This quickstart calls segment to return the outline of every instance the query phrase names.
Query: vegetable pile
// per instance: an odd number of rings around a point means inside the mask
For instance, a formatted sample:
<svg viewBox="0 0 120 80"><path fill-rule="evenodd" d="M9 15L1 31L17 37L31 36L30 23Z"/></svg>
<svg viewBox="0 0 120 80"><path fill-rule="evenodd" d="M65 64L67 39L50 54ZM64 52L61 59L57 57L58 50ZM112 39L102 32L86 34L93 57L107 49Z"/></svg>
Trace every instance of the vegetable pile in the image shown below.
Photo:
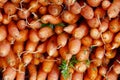
<svg viewBox="0 0 120 80"><path fill-rule="evenodd" d="M119 18L120 10L120 0L0 0L0 68L1 76L3 80L117 80L120 74L120 49L118 49L120 46L120 16Z"/></svg>

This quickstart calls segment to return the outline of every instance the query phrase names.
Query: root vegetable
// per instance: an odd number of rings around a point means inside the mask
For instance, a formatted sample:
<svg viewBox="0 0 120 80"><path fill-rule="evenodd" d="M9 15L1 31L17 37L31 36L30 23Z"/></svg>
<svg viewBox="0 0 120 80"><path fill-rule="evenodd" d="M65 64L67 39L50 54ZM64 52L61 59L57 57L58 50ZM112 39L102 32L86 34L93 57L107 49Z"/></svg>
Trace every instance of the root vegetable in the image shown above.
<svg viewBox="0 0 120 80"><path fill-rule="evenodd" d="M10 44L7 40L3 40L5 41L0 42L0 56L3 57L7 56L9 53L11 45Z"/></svg>
<svg viewBox="0 0 120 80"><path fill-rule="evenodd" d="M40 40L40 39L38 35L38 31L36 30L30 30L29 35L29 40L33 42L39 42Z"/></svg>
<svg viewBox="0 0 120 80"><path fill-rule="evenodd" d="M23 29L25 30L21 30L19 34L20 34L19 37L18 36L15 40L19 42L25 42L28 38L28 29Z"/></svg>
<svg viewBox="0 0 120 80"><path fill-rule="evenodd" d="M26 65L30 64L31 60L32 62L33 57L31 53L29 53L25 54L27 53L23 54L22 61L23 59L24 66L28 66Z"/></svg>
<svg viewBox="0 0 120 80"><path fill-rule="evenodd" d="M94 16L94 12L92 8L93 7L88 6L90 5L84 5L86 6L82 8L81 11L81 15L86 19L92 19Z"/></svg>
<svg viewBox="0 0 120 80"><path fill-rule="evenodd" d="M51 72L51 71L53 67L55 62L51 60L55 60L52 58L48 58L47 60L43 62L42 66L42 70L47 73Z"/></svg>
<svg viewBox="0 0 120 80"><path fill-rule="evenodd" d="M110 19L113 18L117 17L117 15L118 15L120 11L120 7L118 3L120 2L119 0L117 1L112 3L108 9L107 12L108 16Z"/></svg>
<svg viewBox="0 0 120 80"><path fill-rule="evenodd" d="M11 67L16 65L17 63L17 59L15 58L17 58L15 54L12 49L8 52L10 53L5 57L7 62L10 67L11 65Z"/></svg>
<svg viewBox="0 0 120 80"><path fill-rule="evenodd" d="M7 35L7 30L5 26L0 26L0 41L2 41L6 39Z"/></svg>
<svg viewBox="0 0 120 80"><path fill-rule="evenodd" d="M42 70L44 69L40 68L38 72L37 79L38 80L46 80L47 76L47 73Z"/></svg>
<svg viewBox="0 0 120 80"><path fill-rule="evenodd" d="M98 46L103 46L104 43L103 42L101 39L94 39L93 41L93 45Z"/></svg>
<svg viewBox="0 0 120 80"><path fill-rule="evenodd" d="M51 15L45 15L41 17L41 22L46 24L49 23L53 24L57 24L61 22L61 18L60 17L56 17Z"/></svg>
<svg viewBox="0 0 120 80"><path fill-rule="evenodd" d="M4 71L3 75L3 79L6 80L14 80L16 76L16 72L13 68L12 70L12 67L6 67L8 68ZM12 75L11 76L11 74L12 74Z"/></svg>
<svg viewBox="0 0 120 80"><path fill-rule="evenodd" d="M97 77L98 73L97 75L98 71L97 67L93 64L92 63L88 69L87 68L88 77L93 80Z"/></svg>
<svg viewBox="0 0 120 80"><path fill-rule="evenodd" d="M23 9L18 11L18 14L19 18L23 19L27 19L30 15L30 13L27 9L23 8Z"/></svg>
<svg viewBox="0 0 120 80"><path fill-rule="evenodd" d="M39 14L46 14L47 12L47 7L46 6L42 6L40 7L39 8Z"/></svg>
<svg viewBox="0 0 120 80"><path fill-rule="evenodd" d="M89 58L90 51L88 47L84 46L82 46L80 50L76 56L77 60L82 61L88 60Z"/></svg>
<svg viewBox="0 0 120 80"><path fill-rule="evenodd" d="M47 40L48 38L52 36L54 32L53 32L52 28L51 28L47 26L42 28L38 31L38 34L39 38L43 41Z"/></svg>
<svg viewBox="0 0 120 80"><path fill-rule="evenodd" d="M104 0L104 2L103 0L101 5L104 10L107 10L111 4L112 3L108 0Z"/></svg>
<svg viewBox="0 0 120 80"><path fill-rule="evenodd" d="M28 53L34 52L35 51L38 44L38 42L33 42L29 40L26 44L25 50L29 52Z"/></svg>
<svg viewBox="0 0 120 80"><path fill-rule="evenodd" d="M81 41L81 45L82 44L85 46L90 47L92 45L93 39L88 35L84 37L83 37Z"/></svg>
<svg viewBox="0 0 120 80"><path fill-rule="evenodd" d="M44 43L38 45L37 47L37 51L42 54L43 53L44 53L48 50L46 48L47 44L47 40L46 42L42 42Z"/></svg>
<svg viewBox="0 0 120 80"><path fill-rule="evenodd" d="M119 20L120 19L116 18L112 20L111 20L109 24L109 30L114 33L118 33L116 32L120 31L120 25Z"/></svg>
<svg viewBox="0 0 120 80"><path fill-rule="evenodd" d="M103 80L107 80L105 79L110 80L117 80L118 76L113 70L111 71L107 74Z"/></svg>
<svg viewBox="0 0 120 80"><path fill-rule="evenodd" d="M102 0L87 0L87 2L90 6L95 7L99 6Z"/></svg>
<svg viewBox="0 0 120 80"><path fill-rule="evenodd" d="M81 41L78 39L73 38L69 40L68 45L69 53L75 55L73 54L77 54L79 51L81 47Z"/></svg>
<svg viewBox="0 0 120 80"><path fill-rule="evenodd" d="M110 59L115 57L116 53L116 50L110 50L106 52L105 55L106 57Z"/></svg>
<svg viewBox="0 0 120 80"><path fill-rule="evenodd" d="M66 33L62 33L58 35L57 40L58 47L63 47L67 44L68 38L68 34Z"/></svg>
<svg viewBox="0 0 120 80"><path fill-rule="evenodd" d="M97 28L92 28L90 31L90 36L94 39L99 39L101 34Z"/></svg>
<svg viewBox="0 0 120 80"><path fill-rule="evenodd" d="M29 80L36 80L37 77L37 73L36 66L32 64L29 64L28 67L29 73L30 75Z"/></svg>
<svg viewBox="0 0 120 80"><path fill-rule="evenodd" d="M70 7L70 11L74 14L79 14L81 11L81 7L79 3L77 2L76 2Z"/></svg>
<svg viewBox="0 0 120 80"><path fill-rule="evenodd" d="M72 80L83 80L83 73L75 72L72 74Z"/></svg>
<svg viewBox="0 0 120 80"><path fill-rule="evenodd" d="M16 10L16 6L12 3L10 2L6 2L8 3L5 3L4 7L4 11L6 14L11 15L15 14Z"/></svg>
<svg viewBox="0 0 120 80"><path fill-rule="evenodd" d="M104 32L102 35L103 40L105 43L109 43L112 42L114 36L114 32L113 34L112 32L108 30L109 31Z"/></svg>
<svg viewBox="0 0 120 80"><path fill-rule="evenodd" d="M17 26L19 30L24 30L26 27L27 26L25 20L20 20L17 22Z"/></svg>
<svg viewBox="0 0 120 80"><path fill-rule="evenodd" d="M55 26L55 33L57 34L61 34L63 31L63 27L61 26Z"/></svg>
<svg viewBox="0 0 120 80"><path fill-rule="evenodd" d="M16 24L14 22L10 22L10 24L8 26L8 31L11 36L15 38L19 37L20 35L20 33L18 29Z"/></svg>
<svg viewBox="0 0 120 80"><path fill-rule="evenodd" d="M96 28L99 27L100 23L100 20L96 17L93 18L88 20L87 21L88 25L92 28Z"/></svg>
<svg viewBox="0 0 120 80"><path fill-rule="evenodd" d="M101 59L104 57L105 52L104 47L97 47L95 53L96 58Z"/></svg>
<svg viewBox="0 0 120 80"><path fill-rule="evenodd" d="M51 15L56 16L60 15L61 11L62 11L62 7L59 5L53 4L48 6L48 11Z"/></svg>
<svg viewBox="0 0 120 80"><path fill-rule="evenodd" d="M40 24L42 23L38 21L40 20L33 20L29 23L29 27L33 29L40 29L42 24Z"/></svg>
<svg viewBox="0 0 120 80"><path fill-rule="evenodd" d="M17 55L18 56L23 55L21 53L23 52L24 48L24 43L22 42L18 42L16 41L13 46L13 50Z"/></svg>
<svg viewBox="0 0 120 80"><path fill-rule="evenodd" d="M52 36L48 42L47 46L46 49L47 47L47 52L49 56L53 56L56 52L57 51L57 47L56 36Z"/></svg>
<svg viewBox="0 0 120 80"><path fill-rule="evenodd" d="M99 74L103 76L105 76L107 72L107 67L103 66L100 66L98 70L99 70Z"/></svg>
<svg viewBox="0 0 120 80"><path fill-rule="evenodd" d="M66 46L61 48L60 47L59 52L60 56L65 60L70 60L72 56L73 55L69 53L68 50L68 46Z"/></svg>
<svg viewBox="0 0 120 80"><path fill-rule="evenodd" d="M86 71L87 70L87 66L85 62L80 62L76 64L75 65L75 70L80 73L82 73Z"/></svg>
<svg viewBox="0 0 120 80"><path fill-rule="evenodd" d="M78 26L76 24L72 24L70 25L69 25L65 27L64 28L63 30L68 33L71 34L72 34L72 31Z"/></svg>
<svg viewBox="0 0 120 80"><path fill-rule="evenodd" d="M4 14L3 17L2 23L5 24L9 24L11 21L13 19L6 14Z"/></svg>
<svg viewBox="0 0 120 80"><path fill-rule="evenodd" d="M54 64L54 65L51 71L48 75L48 80L58 80L59 78L59 72L58 65Z"/></svg>
<svg viewBox="0 0 120 80"><path fill-rule="evenodd" d="M0 12L0 21L1 23L3 19L3 15L1 11Z"/></svg>
<svg viewBox="0 0 120 80"><path fill-rule="evenodd" d="M75 28L72 33L75 38L81 39L88 34L88 27L85 23L81 23L83 24L79 25L79 27Z"/></svg>
<svg viewBox="0 0 120 80"><path fill-rule="evenodd" d="M69 24L73 24L77 22L79 17L79 15L76 15L72 13L69 11L64 11L61 16L61 19L65 22Z"/></svg>

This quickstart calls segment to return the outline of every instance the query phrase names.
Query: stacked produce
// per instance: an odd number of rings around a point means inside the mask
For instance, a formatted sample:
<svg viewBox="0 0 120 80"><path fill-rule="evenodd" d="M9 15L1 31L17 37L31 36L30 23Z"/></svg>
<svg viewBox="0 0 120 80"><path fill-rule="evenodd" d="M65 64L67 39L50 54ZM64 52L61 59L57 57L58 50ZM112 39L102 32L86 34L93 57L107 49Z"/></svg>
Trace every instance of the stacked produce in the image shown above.
<svg viewBox="0 0 120 80"><path fill-rule="evenodd" d="M120 0L0 0L0 68L2 75L2 80L117 80L119 76L120 72L120 51L117 53L118 48L120 47L120 19L119 15L120 11Z"/></svg>

